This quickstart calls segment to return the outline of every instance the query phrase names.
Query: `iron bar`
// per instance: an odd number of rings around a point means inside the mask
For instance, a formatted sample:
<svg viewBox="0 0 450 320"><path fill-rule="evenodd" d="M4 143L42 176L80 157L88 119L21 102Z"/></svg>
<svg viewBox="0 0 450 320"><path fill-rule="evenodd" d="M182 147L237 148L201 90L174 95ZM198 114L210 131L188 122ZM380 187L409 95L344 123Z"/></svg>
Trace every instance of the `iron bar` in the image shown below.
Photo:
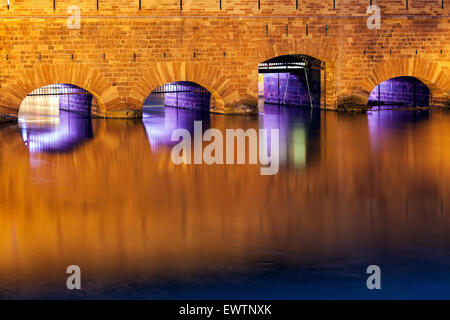
<svg viewBox="0 0 450 320"><path fill-rule="evenodd" d="M285 90L283 100L283 105L286 105L286 99L288 91L288 87L290 78L290 74L292 73L288 73L288 77L286 81Z"/></svg>
<svg viewBox="0 0 450 320"><path fill-rule="evenodd" d="M304 69L305 75L307 86L309 98L310 103L310 107L312 110L313 106L312 99L309 83L309 80L307 75L307 71L305 67Z"/></svg>

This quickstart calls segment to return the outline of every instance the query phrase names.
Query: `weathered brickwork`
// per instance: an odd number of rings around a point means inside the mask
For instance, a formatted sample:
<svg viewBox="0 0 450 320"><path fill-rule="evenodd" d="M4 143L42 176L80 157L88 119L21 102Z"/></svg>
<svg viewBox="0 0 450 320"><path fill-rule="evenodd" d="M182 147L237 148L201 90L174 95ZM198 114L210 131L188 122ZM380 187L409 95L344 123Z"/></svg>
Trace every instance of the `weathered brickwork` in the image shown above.
<svg viewBox="0 0 450 320"><path fill-rule="evenodd" d="M368 0L298 0L298 9L295 0L261 0L258 9L258 0L183 0L182 11L179 0L141 0L141 11L138 0L99 0L99 11L96 0L55 0L55 11L52 0L11 0L10 10L6 9L6 1L0 8L0 105L2 112L15 113L27 93L41 86L53 83L68 83L77 85L88 90L96 97L98 113L103 114L141 108L146 98L152 90L166 83L176 81L193 81L207 88L215 99L214 111L224 113L241 112L243 105L255 105L258 93L258 63L284 54L306 54L326 62L326 68L322 91L326 96L326 108L336 108L341 98L353 96L365 102L376 85L392 77L411 76L422 80L430 89L433 103L438 103L450 92L450 2L445 0L444 9L440 0L409 0L407 9L405 0L373 0L373 4L381 6L381 29L369 30L366 25ZM81 29L69 30L66 25L68 5L78 5L81 9Z"/></svg>
<svg viewBox="0 0 450 320"><path fill-rule="evenodd" d="M62 110L69 111L81 114L91 114L91 111L93 96L89 94L88 95L82 94L77 94L75 95L63 95L59 97L59 109Z"/></svg>

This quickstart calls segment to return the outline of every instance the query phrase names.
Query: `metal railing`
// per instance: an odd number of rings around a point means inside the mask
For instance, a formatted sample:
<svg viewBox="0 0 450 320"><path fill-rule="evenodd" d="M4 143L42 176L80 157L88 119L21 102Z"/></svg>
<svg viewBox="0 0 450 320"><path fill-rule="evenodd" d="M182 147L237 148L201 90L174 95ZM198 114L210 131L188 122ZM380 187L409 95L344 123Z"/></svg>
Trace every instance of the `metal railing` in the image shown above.
<svg viewBox="0 0 450 320"><path fill-rule="evenodd" d="M69 84L53 84L51 85L45 86L35 90L28 94L27 96L49 96L70 95L92 95L87 91L77 86Z"/></svg>
<svg viewBox="0 0 450 320"><path fill-rule="evenodd" d="M183 81L179 81L181 82L175 82L167 84L164 85L156 89L151 93L154 94L176 93L188 92L205 93L209 93L209 91L203 87L195 83L191 82Z"/></svg>

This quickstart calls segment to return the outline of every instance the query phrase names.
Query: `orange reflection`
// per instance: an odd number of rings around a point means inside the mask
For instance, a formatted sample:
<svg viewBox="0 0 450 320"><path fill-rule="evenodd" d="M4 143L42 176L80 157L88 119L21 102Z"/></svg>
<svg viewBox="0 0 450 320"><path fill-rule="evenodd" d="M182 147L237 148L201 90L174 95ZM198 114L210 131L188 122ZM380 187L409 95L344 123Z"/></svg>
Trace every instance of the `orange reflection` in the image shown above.
<svg viewBox="0 0 450 320"><path fill-rule="evenodd" d="M170 148L160 148L152 153L144 126L140 121L93 120L94 137L73 152L58 154L30 153L22 140L17 126L0 127L0 286L7 286L11 278L22 283L58 276L64 279L66 266L79 264L88 278L104 275L112 278L130 275L187 277L192 274L245 270L260 261L289 261L295 264L312 264L351 252L364 252L373 246L381 246L392 252L401 251L413 246L449 243L448 199L450 192L447 182L450 178L450 114L433 111L432 118L410 126L380 128L374 133L369 116L322 113L315 158L300 167L283 167L277 176L260 176L258 166L174 166L170 160ZM258 127L258 118L211 116L209 125L220 129Z"/></svg>

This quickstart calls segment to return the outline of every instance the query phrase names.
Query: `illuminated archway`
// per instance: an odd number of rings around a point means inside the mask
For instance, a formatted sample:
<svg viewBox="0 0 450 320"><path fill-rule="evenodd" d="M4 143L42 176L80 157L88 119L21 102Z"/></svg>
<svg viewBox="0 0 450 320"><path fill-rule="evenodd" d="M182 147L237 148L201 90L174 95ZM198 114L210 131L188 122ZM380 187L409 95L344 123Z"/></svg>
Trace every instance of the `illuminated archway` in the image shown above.
<svg viewBox="0 0 450 320"><path fill-rule="evenodd" d="M400 77L412 77L420 81L427 86L430 91L430 101L431 105L440 105L444 97L447 96L450 89L450 78L443 68L441 63L427 59L419 58L393 58L384 60L374 66L371 72L369 72L365 80L361 82L359 90L354 92L355 96L359 97L362 103L367 103L372 92L377 85L389 79Z"/></svg>
<svg viewBox="0 0 450 320"><path fill-rule="evenodd" d="M144 108L150 106L161 106L185 109L204 112L209 112L211 105L215 104L214 98L207 89L196 83L188 81L178 81L176 82L168 83L152 91L152 92L144 103Z"/></svg>
<svg viewBox="0 0 450 320"><path fill-rule="evenodd" d="M142 78L134 88L127 100L129 103L138 107L142 107L147 99L150 93L164 85L175 82L193 82L201 86L211 93L214 103L210 107L210 112L225 113L229 112L228 107L233 105L240 99L233 87L232 88L231 80L226 78L218 67L196 62L158 62L150 66L148 70L144 72Z"/></svg>
<svg viewBox="0 0 450 320"><path fill-rule="evenodd" d="M259 91L258 95L260 99L264 99L264 103L288 106L298 106L315 107L320 108L326 101L321 102L322 86L325 86L325 80L323 71L325 67L325 63L315 58L305 55L292 54L279 56L265 61L259 64L258 69L259 73L258 82Z"/></svg>
<svg viewBox="0 0 450 320"><path fill-rule="evenodd" d="M395 77L382 82L375 87L370 94L368 104L372 106L380 106L378 107L386 106L393 107L397 106L410 107L424 107L430 105L430 90L423 82L413 77L403 76L405 77Z"/></svg>
<svg viewBox="0 0 450 320"><path fill-rule="evenodd" d="M19 108L19 117L26 115L57 116L60 110L77 113L89 116L93 113L96 114L102 111L97 98L87 90L71 84L56 83L39 88L29 93L22 102Z"/></svg>

